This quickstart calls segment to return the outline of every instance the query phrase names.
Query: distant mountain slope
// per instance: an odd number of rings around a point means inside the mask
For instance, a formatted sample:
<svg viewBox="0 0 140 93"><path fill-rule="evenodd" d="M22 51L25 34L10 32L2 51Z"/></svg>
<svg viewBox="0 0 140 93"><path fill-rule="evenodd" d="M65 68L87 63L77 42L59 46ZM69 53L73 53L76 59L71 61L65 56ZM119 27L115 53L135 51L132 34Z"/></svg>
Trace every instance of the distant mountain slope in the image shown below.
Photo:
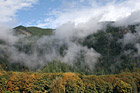
<svg viewBox="0 0 140 93"><path fill-rule="evenodd" d="M19 34L24 34L28 36L34 35L37 36L50 35L52 34L54 29L45 29L37 27L26 27L22 26L18 26L13 29Z"/></svg>
<svg viewBox="0 0 140 93"><path fill-rule="evenodd" d="M95 64L95 65L89 64L94 68L89 68L89 65L87 65L85 58L85 52L83 51L78 52L77 55L75 52L76 58L75 56L74 64L72 65L63 62L63 60L55 59L54 55L58 55L63 58L65 56L69 46L64 42L60 40L56 39L53 38L53 39L48 36L44 39L43 37L43 43L41 42L42 38L40 38L44 35L52 35L53 33L53 29L44 29L36 27L29 27L19 26L13 29L15 30L17 34L24 34L28 36L22 38L12 46L16 51L13 53L17 53L16 59L21 57L17 55L22 54L26 55L25 60L28 56L29 62L27 59L28 63L33 61L29 59L33 57L36 59L32 62L34 62L37 61L36 63L37 65L40 60L46 64L40 65L34 69L36 70L39 69L43 72L76 72L84 74L94 74L98 75L105 74L116 74L121 72L127 69L133 72L134 68L140 68L140 24L136 24L127 26L128 27L122 26L113 26L113 23L106 23L103 29L100 30L96 33L91 34L84 38L80 39L74 39L70 42L76 42L76 43L89 49L93 49L98 53L101 55L101 56ZM1 47L0 48L0 64L3 69L8 71L13 70L17 71L32 70L31 68L26 67L26 64L22 64L26 61L21 60L16 62L13 61L13 62L9 59L11 55L7 51L3 46L5 46L11 50L11 46L7 45L1 39L0 43ZM47 58L52 60L46 61ZM51 54L52 52L54 52L52 56Z"/></svg>

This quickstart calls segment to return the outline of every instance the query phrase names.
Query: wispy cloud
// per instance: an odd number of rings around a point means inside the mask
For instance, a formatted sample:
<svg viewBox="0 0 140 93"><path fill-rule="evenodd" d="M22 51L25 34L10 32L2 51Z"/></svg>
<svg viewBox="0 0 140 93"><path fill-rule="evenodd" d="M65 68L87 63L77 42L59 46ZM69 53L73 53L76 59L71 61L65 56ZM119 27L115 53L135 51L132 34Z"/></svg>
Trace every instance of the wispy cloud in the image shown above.
<svg viewBox="0 0 140 93"><path fill-rule="evenodd" d="M28 7L29 7L33 6L31 5L37 2L37 0L0 0L0 23L5 23L10 22L14 20L15 20L16 14L18 10Z"/></svg>
<svg viewBox="0 0 140 93"><path fill-rule="evenodd" d="M122 0L124 1L116 0L84 0L80 0L68 2L70 4L68 5L63 5L66 4L66 0L62 0L65 1L61 7L55 10L53 10L50 14L55 17L52 17L48 18L48 17L42 21L42 19L38 24L37 22L37 26L42 27L49 27L54 28L59 26L65 23L70 21L76 23L74 24L84 23L92 19L94 20L95 19L100 16L101 16L99 21L116 21L129 16L133 12L140 10L140 1L138 0Z"/></svg>

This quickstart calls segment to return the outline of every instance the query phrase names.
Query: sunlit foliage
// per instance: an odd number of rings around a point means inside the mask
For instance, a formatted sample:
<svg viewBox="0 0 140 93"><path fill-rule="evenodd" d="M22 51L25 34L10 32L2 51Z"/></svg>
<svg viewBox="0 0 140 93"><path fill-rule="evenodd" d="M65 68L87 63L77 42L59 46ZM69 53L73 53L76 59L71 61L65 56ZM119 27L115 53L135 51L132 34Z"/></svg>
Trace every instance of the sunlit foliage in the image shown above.
<svg viewBox="0 0 140 93"><path fill-rule="evenodd" d="M11 71L9 72L2 70L0 70L0 91L1 93L6 92L12 92L34 93L39 93L43 92L56 93L136 93L140 92L140 71L139 69L135 69L132 73L128 72L127 71L119 74L113 75L102 75L98 76L94 75L83 75L76 73L66 72L68 73L43 73L19 72L15 72Z"/></svg>

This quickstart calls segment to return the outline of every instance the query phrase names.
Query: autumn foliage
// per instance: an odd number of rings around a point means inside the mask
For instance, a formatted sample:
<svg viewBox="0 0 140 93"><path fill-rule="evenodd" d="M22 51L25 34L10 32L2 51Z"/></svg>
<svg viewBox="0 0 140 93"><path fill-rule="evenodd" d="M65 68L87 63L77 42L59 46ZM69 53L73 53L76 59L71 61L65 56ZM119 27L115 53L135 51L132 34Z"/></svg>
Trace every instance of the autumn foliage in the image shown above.
<svg viewBox="0 0 140 93"><path fill-rule="evenodd" d="M50 93L136 93L140 92L140 70L137 69L133 72L125 72L115 75L102 75L98 76L94 75L83 75L76 73L66 72L68 73L41 73L21 72L17 72L9 71L9 72L2 70L0 70L0 93L5 93L3 92L9 93L7 92L22 93L43 93L41 92Z"/></svg>

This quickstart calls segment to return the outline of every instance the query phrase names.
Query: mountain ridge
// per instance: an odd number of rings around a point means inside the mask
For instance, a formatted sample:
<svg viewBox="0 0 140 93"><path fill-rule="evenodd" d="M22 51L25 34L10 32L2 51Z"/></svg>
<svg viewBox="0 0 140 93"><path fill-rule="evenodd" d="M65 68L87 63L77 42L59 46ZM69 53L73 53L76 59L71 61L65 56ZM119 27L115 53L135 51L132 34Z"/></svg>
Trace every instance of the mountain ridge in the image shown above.
<svg viewBox="0 0 140 93"><path fill-rule="evenodd" d="M34 35L38 36L47 35L51 35L52 34L54 29L46 28L47 29L43 28L35 27L34 26L26 27L21 25L19 26L18 26L14 28L13 29L18 33L22 33L28 36L29 34L29 36Z"/></svg>
<svg viewBox="0 0 140 93"><path fill-rule="evenodd" d="M136 28L140 25L138 24L130 25L126 27L123 26L117 27L112 26L113 23L107 22L107 24L105 24L106 28L100 30L96 33L91 34L86 37L81 41L77 39L73 41L79 43L81 46L86 47L89 49L93 49L98 53L101 55L101 56L95 64L95 66L91 70L85 61L85 57L84 50L81 50L77 55L75 61L72 65L64 62L60 60L56 60L56 59L50 61L42 66L40 66L40 65L35 68L31 68L29 67L20 60L22 62L14 62L10 63L8 58L8 55L6 55L7 57L4 57L3 51L1 48L1 59L0 63L3 65L7 65L2 67L6 70L10 70L12 69L21 71L20 68L23 70L35 70L35 71L39 69L44 72L65 72L69 71L82 73L85 74L94 74L98 75L105 74L117 74L126 69L128 69L132 72L134 68L140 68L140 63L139 56L135 57L134 55L138 55L138 51L139 51L135 44L139 43L140 42L136 39L134 44L129 43L124 45L125 40L130 36L137 37L138 31L136 31ZM64 45L63 42L49 36L55 35L53 34L55 29L44 29L36 27L29 27L19 26L14 28L14 31L19 34L23 34L27 36L19 40L14 46L20 54L21 53L25 53L25 55L30 56L34 55L34 52L37 53L37 57L40 57L36 60L43 58L42 57L47 54L51 52L48 51L53 51L53 48L59 49L57 51L61 57L65 56L68 48L67 44L64 41ZM48 41L43 40L43 46L40 45L41 42L40 39L43 35L45 39L48 39ZM16 68L13 64L19 64ZM3 60L8 63L3 64ZM39 38L34 38L34 36L36 36Z"/></svg>

